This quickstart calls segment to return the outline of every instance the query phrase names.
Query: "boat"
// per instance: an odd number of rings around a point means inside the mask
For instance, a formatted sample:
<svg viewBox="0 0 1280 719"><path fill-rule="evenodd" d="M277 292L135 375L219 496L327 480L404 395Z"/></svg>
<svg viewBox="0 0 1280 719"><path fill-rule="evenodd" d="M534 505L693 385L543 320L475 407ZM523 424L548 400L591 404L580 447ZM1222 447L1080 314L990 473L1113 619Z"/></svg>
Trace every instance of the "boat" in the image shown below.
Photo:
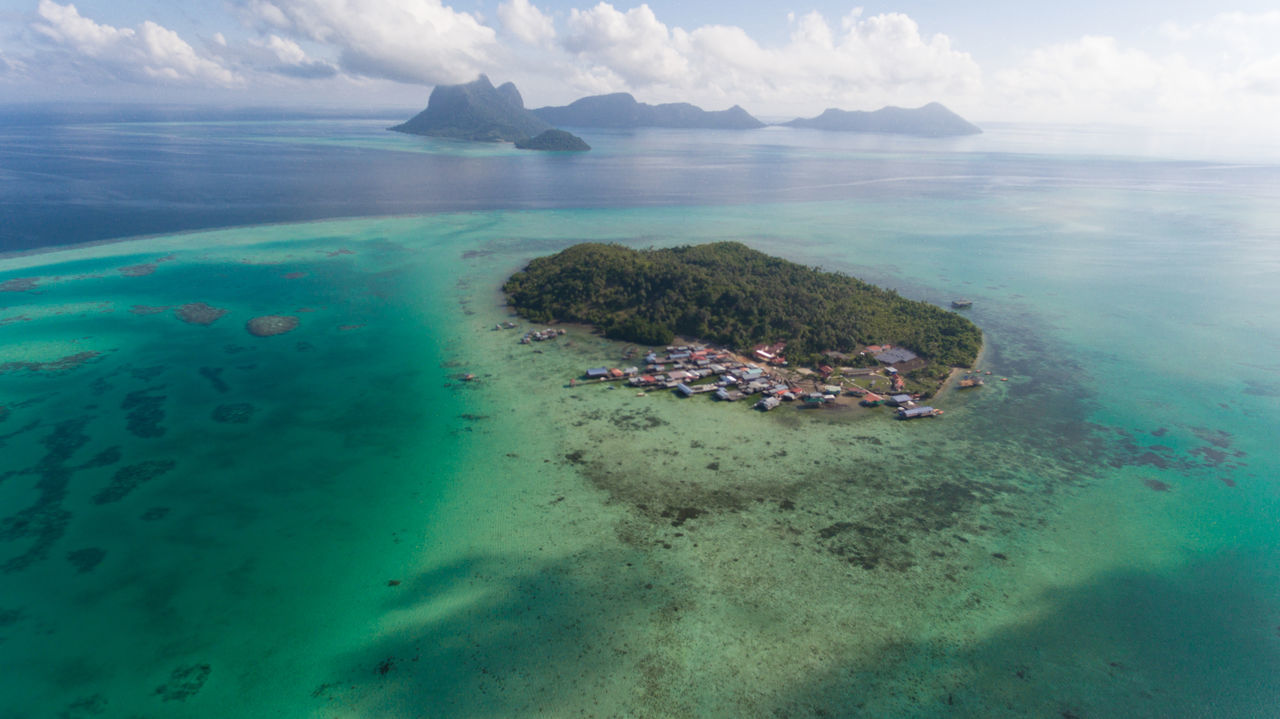
<svg viewBox="0 0 1280 719"><path fill-rule="evenodd" d="M984 380L977 376L972 374L967 374L958 383L958 389L969 389L982 386L984 385Z"/></svg>
<svg viewBox="0 0 1280 719"><path fill-rule="evenodd" d="M971 307L973 303L971 300L963 299L952 300L951 304L952 308L959 309L965 309Z"/></svg>
<svg viewBox="0 0 1280 719"><path fill-rule="evenodd" d="M898 418L906 420L924 417L934 417L942 415L944 411L928 406L916 406L914 407L903 407L898 409L897 414Z"/></svg>

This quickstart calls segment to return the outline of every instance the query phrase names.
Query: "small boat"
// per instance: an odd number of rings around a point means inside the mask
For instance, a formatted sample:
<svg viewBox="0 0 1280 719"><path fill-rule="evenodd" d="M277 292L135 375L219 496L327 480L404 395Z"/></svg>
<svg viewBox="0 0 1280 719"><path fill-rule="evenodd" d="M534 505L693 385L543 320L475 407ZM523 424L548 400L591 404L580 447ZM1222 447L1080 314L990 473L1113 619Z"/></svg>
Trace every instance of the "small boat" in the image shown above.
<svg viewBox="0 0 1280 719"><path fill-rule="evenodd" d="M952 308L959 309L965 309L971 307L973 303L971 300L963 299L952 300L951 304Z"/></svg>
<svg viewBox="0 0 1280 719"><path fill-rule="evenodd" d="M984 385L984 380L972 374L964 376L958 383L958 389L969 389L982 386Z"/></svg>
<svg viewBox="0 0 1280 719"><path fill-rule="evenodd" d="M942 416L943 411L929 406L908 407L898 408L897 415L899 419L907 420L917 418Z"/></svg>

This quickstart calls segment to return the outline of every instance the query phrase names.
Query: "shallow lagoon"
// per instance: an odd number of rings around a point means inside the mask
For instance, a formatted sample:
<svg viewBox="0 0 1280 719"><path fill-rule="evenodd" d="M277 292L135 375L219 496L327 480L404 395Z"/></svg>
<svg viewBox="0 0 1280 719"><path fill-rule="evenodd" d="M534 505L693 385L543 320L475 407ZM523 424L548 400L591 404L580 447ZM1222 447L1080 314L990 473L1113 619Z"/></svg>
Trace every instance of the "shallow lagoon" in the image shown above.
<svg viewBox="0 0 1280 719"><path fill-rule="evenodd" d="M1276 567L1276 289L1280 221L1263 193L1238 193L1211 167L1216 185L1127 186L1128 178L1160 174L1116 158L1124 173L1084 168L1068 183L991 172L984 182L933 180L932 191L757 205L497 211L255 227L173 236L4 260L0 280L38 278L0 296L0 364L0 381L4 583L0 653L22 661L0 679L6 713L27 716L353 716L1010 715L1251 716L1280 701L1280 579ZM619 359L623 347L576 330L559 340L526 347L492 325L507 318L496 287L528 258L589 238L644 246L738 238L760 250L855 275L935 303L965 295L990 339L984 367L1011 380L939 402L948 412L940 421L899 423L874 410L754 413L747 406L566 384L586 366ZM298 316L299 329L268 339L248 335L244 322L263 313ZM228 311L207 327L180 322L173 307L201 301ZM86 352L100 353L73 367L37 365ZM959 154L944 161L982 166L981 158Z"/></svg>

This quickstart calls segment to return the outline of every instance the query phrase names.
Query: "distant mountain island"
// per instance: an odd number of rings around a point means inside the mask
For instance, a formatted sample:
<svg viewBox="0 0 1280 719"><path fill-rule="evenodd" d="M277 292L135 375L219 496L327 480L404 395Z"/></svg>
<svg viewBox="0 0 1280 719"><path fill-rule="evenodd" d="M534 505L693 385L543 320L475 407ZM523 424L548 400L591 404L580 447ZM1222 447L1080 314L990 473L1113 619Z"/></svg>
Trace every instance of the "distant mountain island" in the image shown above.
<svg viewBox="0 0 1280 719"><path fill-rule="evenodd" d="M589 146L579 138L563 131L547 134L553 127L524 107L523 99L515 85L509 82L495 88L485 74L466 84L436 86L430 95L427 108L403 124L389 128L394 131L420 135L477 141L496 142L509 141L524 149L567 150L589 150Z"/></svg>
<svg viewBox="0 0 1280 719"><path fill-rule="evenodd" d="M828 109L817 117L806 119L800 118L781 124L785 126L836 131L911 135L925 137L944 137L980 134L981 130L941 104L933 102L919 108L909 109L890 106L871 112Z"/></svg>
<svg viewBox="0 0 1280 719"><path fill-rule="evenodd" d="M554 125L597 128L636 128L647 127L697 129L753 129L766 126L739 106L720 111L707 111L688 103L671 103L655 105L639 102L629 93L615 93L582 98L566 106L539 108L531 111L539 118Z"/></svg>

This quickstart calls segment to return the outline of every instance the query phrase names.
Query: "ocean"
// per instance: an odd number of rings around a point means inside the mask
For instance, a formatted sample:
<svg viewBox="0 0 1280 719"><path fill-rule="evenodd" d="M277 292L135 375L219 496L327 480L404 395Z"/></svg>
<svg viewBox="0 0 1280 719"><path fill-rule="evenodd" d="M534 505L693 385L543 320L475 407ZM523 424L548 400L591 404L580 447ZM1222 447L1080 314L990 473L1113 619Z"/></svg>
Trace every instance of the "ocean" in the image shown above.
<svg viewBox="0 0 1280 719"><path fill-rule="evenodd" d="M859 717L1261 717L1280 707L1280 492L1280 153L1121 129L990 125L981 136L942 141L795 130L582 132L593 152L562 156L387 133L396 118L37 122L26 116L0 126L0 383L0 716L7 717ZM630 348L574 326L559 340L523 346L499 287L530 259L585 240L654 247L732 239L806 265L842 271L939 306L964 297L985 334L985 388L938 397L942 418L896 423L884 409L752 412L748 405L568 383L588 366L623 364ZM296 328L265 337L247 331L253 317L296 317Z"/></svg>

